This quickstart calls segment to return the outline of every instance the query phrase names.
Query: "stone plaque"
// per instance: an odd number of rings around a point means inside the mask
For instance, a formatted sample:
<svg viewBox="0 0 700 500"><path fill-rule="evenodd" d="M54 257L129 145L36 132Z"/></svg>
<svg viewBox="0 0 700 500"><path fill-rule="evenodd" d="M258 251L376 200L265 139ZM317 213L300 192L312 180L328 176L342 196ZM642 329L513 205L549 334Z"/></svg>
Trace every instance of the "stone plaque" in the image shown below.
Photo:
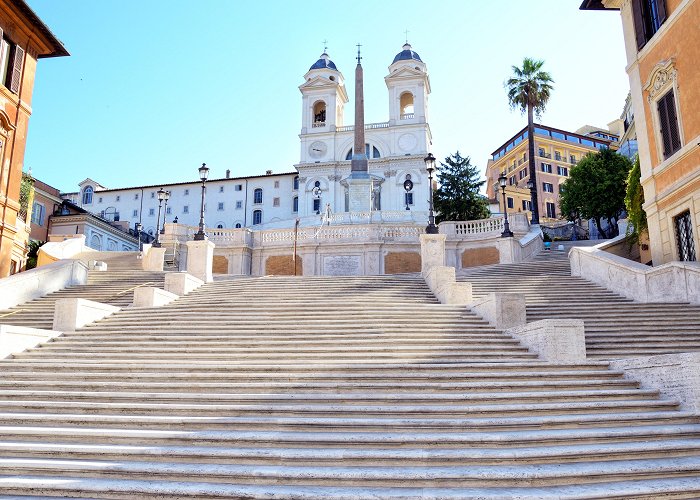
<svg viewBox="0 0 700 500"><path fill-rule="evenodd" d="M361 256L357 255L339 255L335 256L323 256L323 274L327 276L358 276L362 274L361 263Z"/></svg>

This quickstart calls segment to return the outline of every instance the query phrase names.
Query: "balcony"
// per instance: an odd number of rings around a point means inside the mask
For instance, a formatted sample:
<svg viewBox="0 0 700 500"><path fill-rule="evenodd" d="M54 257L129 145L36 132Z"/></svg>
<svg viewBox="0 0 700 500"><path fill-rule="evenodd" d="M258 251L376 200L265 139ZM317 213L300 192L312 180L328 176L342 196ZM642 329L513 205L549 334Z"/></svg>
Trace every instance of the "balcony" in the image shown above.
<svg viewBox="0 0 700 500"><path fill-rule="evenodd" d="M540 152L539 155L540 157L550 159L552 158L552 155L548 153Z"/></svg>
<svg viewBox="0 0 700 500"><path fill-rule="evenodd" d="M389 128L389 122L380 122L378 123L371 123L365 125L365 130L377 129L384 128ZM347 126L337 127L337 132L345 132L354 130L354 125Z"/></svg>
<svg viewBox="0 0 700 500"><path fill-rule="evenodd" d="M324 127L326 126L326 122L313 122L312 127L313 128L319 128Z"/></svg>
<svg viewBox="0 0 700 500"><path fill-rule="evenodd" d="M400 119L403 120L415 119L415 113L405 113L400 115Z"/></svg>

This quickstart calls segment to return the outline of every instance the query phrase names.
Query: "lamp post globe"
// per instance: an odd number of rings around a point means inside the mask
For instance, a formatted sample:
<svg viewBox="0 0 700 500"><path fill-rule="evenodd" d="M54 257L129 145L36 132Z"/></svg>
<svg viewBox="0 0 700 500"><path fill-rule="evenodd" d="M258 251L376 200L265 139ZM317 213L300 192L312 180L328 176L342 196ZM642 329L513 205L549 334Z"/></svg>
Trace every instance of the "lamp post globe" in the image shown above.
<svg viewBox="0 0 700 500"><path fill-rule="evenodd" d="M170 191L165 191L164 198L163 196L164 201L163 216L163 224L160 231L160 234L165 234L165 226L167 214L167 207L168 201L170 197Z"/></svg>
<svg viewBox="0 0 700 500"><path fill-rule="evenodd" d="M206 163L202 163L198 170L201 182L202 182L201 200L200 211L200 216L199 227L198 231L194 236L194 240L199 241L205 240L206 238L204 219L205 195L206 186L205 186L209 172L209 169L206 165Z"/></svg>
<svg viewBox="0 0 700 500"><path fill-rule="evenodd" d="M429 175L429 181L428 185L429 189L429 220L426 229L426 234L438 234L439 232L438 228L435 224L434 210L433 205L433 180L432 173L436 170L435 163L435 158L432 153L428 153L428 156L424 158L426 169Z"/></svg>
<svg viewBox="0 0 700 500"><path fill-rule="evenodd" d="M505 172L502 172L498 179L499 184L502 190L503 201L504 213L504 229L502 233L501 232L501 237L513 237L513 232L509 228L509 224L507 210L507 203L505 190L507 185L507 178Z"/></svg>
<svg viewBox="0 0 700 500"><path fill-rule="evenodd" d="M411 179L407 178L404 182L403 186L405 190L406 194L405 198L406 204L406 210L410 210L408 193L412 192L413 187L413 183Z"/></svg>
<svg viewBox="0 0 700 500"><path fill-rule="evenodd" d="M137 235L138 245L138 249L140 252L142 248L141 243L141 239L142 225L140 222L136 222L138 223L135 223L135 230Z"/></svg>
<svg viewBox="0 0 700 500"><path fill-rule="evenodd" d="M162 246L159 240L160 230L160 216L161 212L162 204L165 199L166 191L161 187L157 192L157 196L159 203L158 207L157 224L154 243L153 241L152 246L158 248Z"/></svg>

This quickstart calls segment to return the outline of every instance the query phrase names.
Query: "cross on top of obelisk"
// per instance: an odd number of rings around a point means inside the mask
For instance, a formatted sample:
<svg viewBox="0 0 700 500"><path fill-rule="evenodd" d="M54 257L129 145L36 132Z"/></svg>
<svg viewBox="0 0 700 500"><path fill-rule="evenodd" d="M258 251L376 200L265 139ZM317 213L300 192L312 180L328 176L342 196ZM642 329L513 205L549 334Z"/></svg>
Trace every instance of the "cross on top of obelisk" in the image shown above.
<svg viewBox="0 0 700 500"><path fill-rule="evenodd" d="M358 65L361 64L361 59L362 59L360 50L361 46L362 45L358 43L357 46L358 47L357 58Z"/></svg>

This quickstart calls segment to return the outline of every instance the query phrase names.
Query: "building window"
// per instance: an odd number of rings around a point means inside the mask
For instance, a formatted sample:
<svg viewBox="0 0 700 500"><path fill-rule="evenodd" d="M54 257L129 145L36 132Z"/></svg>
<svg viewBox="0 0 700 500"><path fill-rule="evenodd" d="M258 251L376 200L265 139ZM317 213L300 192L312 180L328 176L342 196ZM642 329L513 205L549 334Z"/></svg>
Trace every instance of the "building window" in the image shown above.
<svg viewBox="0 0 700 500"><path fill-rule="evenodd" d="M410 206L414 205L414 201L413 194L412 192L403 193L405 194L405 204L406 206Z"/></svg>
<svg viewBox="0 0 700 500"><path fill-rule="evenodd" d="M242 227L241 223L236 223L234 227L237 229Z"/></svg>
<svg viewBox="0 0 700 500"><path fill-rule="evenodd" d="M167 207L166 210L166 214L169 215L171 214L172 210L172 208L171 207Z"/></svg>
<svg viewBox="0 0 700 500"><path fill-rule="evenodd" d="M236 184L235 187L235 191L242 191L242 184Z"/></svg>
<svg viewBox="0 0 700 500"><path fill-rule="evenodd" d="M154 208L150 208L149 211L149 216L154 216L155 214L155 210Z"/></svg>
<svg viewBox="0 0 700 500"><path fill-rule="evenodd" d="M138 200L139 199L139 195L140 194L136 193L134 195L134 200Z"/></svg>
<svg viewBox="0 0 700 500"><path fill-rule="evenodd" d="M298 190L299 188L299 176L295 176L293 179L293 190Z"/></svg>
<svg viewBox="0 0 700 500"><path fill-rule="evenodd" d="M274 187L275 189L279 188L279 181L277 180L275 181L274 182Z"/></svg>
<svg viewBox="0 0 700 500"><path fill-rule="evenodd" d="M253 203L256 204L262 204L263 202L263 190L260 188L256 188L254 191L254 198Z"/></svg>
<svg viewBox="0 0 700 500"><path fill-rule="evenodd" d="M223 224L219 223L217 226L218 229L223 229L224 225L223 227Z"/></svg>
<svg viewBox="0 0 700 500"><path fill-rule="evenodd" d="M45 209L44 205L40 204L41 203L34 202L32 208L31 223L43 226L44 222L45 214Z"/></svg>
<svg viewBox="0 0 700 500"><path fill-rule="evenodd" d="M188 214L189 212L189 208L186 204L184 207L183 205L183 214Z"/></svg>
<svg viewBox="0 0 700 500"><path fill-rule="evenodd" d="M554 192L553 188L553 184L549 183L543 183L543 191L545 192L552 193Z"/></svg>
<svg viewBox="0 0 700 500"><path fill-rule="evenodd" d="M370 144L365 144L365 153L368 159L373 158L371 159L376 159L381 157L379 150L374 146L370 146ZM345 161L348 161L352 159L353 149L351 148L346 155ZM369 153L371 149L371 154Z"/></svg>
<svg viewBox="0 0 700 500"><path fill-rule="evenodd" d="M224 210L224 202L218 202L217 209L217 210L222 211Z"/></svg>
<svg viewBox="0 0 700 500"><path fill-rule="evenodd" d="M510 209L514 208L514 199L510 197L507 197L507 207Z"/></svg>
<svg viewBox="0 0 700 500"><path fill-rule="evenodd" d="M652 38L666 20L667 14L665 0L632 0L632 8L637 46L640 50Z"/></svg>
<svg viewBox="0 0 700 500"><path fill-rule="evenodd" d="M523 169L519 171L519 180L521 180L525 178L528 174L527 170L525 169Z"/></svg>
<svg viewBox="0 0 700 500"><path fill-rule="evenodd" d="M279 207L280 205L280 199L279 197L275 197L274 199L273 197L273 207Z"/></svg>
<svg viewBox="0 0 700 500"><path fill-rule="evenodd" d="M541 167L542 172L551 174L553 172L552 165L550 164L543 163L542 162Z"/></svg>
<svg viewBox="0 0 700 500"><path fill-rule="evenodd" d="M236 203L235 208L237 209L241 209L242 207L242 201L236 201Z"/></svg>
<svg viewBox="0 0 700 500"><path fill-rule="evenodd" d="M561 161L561 152L559 151L555 151L555 160L560 161Z"/></svg>
<svg viewBox="0 0 700 500"><path fill-rule="evenodd" d="M675 94L673 88L658 100L657 104L663 150L663 155L664 159L668 158L681 148L681 141L679 132L677 112L675 102Z"/></svg>
<svg viewBox="0 0 700 500"><path fill-rule="evenodd" d="M551 202L547 202L546 205L546 209L547 217L550 218L556 218L556 210L555 203Z"/></svg>
<svg viewBox="0 0 700 500"><path fill-rule="evenodd" d="M321 213L320 212L321 201L320 198L317 198L313 200L313 211L317 214Z"/></svg>
<svg viewBox="0 0 700 500"><path fill-rule="evenodd" d="M262 210L254 210L253 213L253 225L258 225L262 223Z"/></svg>
<svg viewBox="0 0 700 500"><path fill-rule="evenodd" d="M222 185L223 186L219 186L219 193L223 193L224 191L224 186Z"/></svg>
<svg viewBox="0 0 700 500"><path fill-rule="evenodd" d="M116 202L119 202L120 200L120 195L117 195L116 198Z"/></svg>
<svg viewBox="0 0 700 500"><path fill-rule="evenodd" d="M152 191L150 194L150 198L153 199L155 198L155 192Z"/></svg>
<svg viewBox="0 0 700 500"><path fill-rule="evenodd" d="M695 261L697 260L694 240L692 230L692 221L690 211L686 211L673 218L675 229L679 260L682 261Z"/></svg>
<svg viewBox="0 0 700 500"><path fill-rule="evenodd" d="M577 163L576 156L574 155L570 155L569 160L569 162L573 165L575 165Z"/></svg>
<svg viewBox="0 0 700 500"><path fill-rule="evenodd" d="M563 176L568 176L568 168L566 167L559 166L558 165L557 170L558 175Z"/></svg>
<svg viewBox="0 0 700 500"><path fill-rule="evenodd" d="M87 186L86 188L85 186L83 193L82 204L92 204L93 198L93 194L94 190L91 186Z"/></svg>
<svg viewBox="0 0 700 500"><path fill-rule="evenodd" d="M545 157L545 149L543 148L538 148L538 155L541 157Z"/></svg>
<svg viewBox="0 0 700 500"><path fill-rule="evenodd" d="M137 217L138 215L138 210L133 210L132 215L132 217Z"/></svg>
<svg viewBox="0 0 700 500"><path fill-rule="evenodd" d="M184 195L186 196L189 195L189 189L185 189L184 191Z"/></svg>
<svg viewBox="0 0 700 500"><path fill-rule="evenodd" d="M525 210L531 210L531 201L527 200L522 200L522 209Z"/></svg>
<svg viewBox="0 0 700 500"><path fill-rule="evenodd" d="M19 93L24 59L24 49L13 43L8 39L3 37L1 41L0 54L0 71L2 71L2 82L5 87L15 94Z"/></svg>
<svg viewBox="0 0 700 500"><path fill-rule="evenodd" d="M511 186L516 184L516 180L515 176L510 176L512 177L509 177L508 181Z"/></svg>
<svg viewBox="0 0 700 500"><path fill-rule="evenodd" d="M98 197L98 203L102 204L101 203L103 202L103 198L102 197Z"/></svg>
<svg viewBox="0 0 700 500"><path fill-rule="evenodd" d="M295 196L293 199L293 212L296 213L298 212L299 200L298 196Z"/></svg>

